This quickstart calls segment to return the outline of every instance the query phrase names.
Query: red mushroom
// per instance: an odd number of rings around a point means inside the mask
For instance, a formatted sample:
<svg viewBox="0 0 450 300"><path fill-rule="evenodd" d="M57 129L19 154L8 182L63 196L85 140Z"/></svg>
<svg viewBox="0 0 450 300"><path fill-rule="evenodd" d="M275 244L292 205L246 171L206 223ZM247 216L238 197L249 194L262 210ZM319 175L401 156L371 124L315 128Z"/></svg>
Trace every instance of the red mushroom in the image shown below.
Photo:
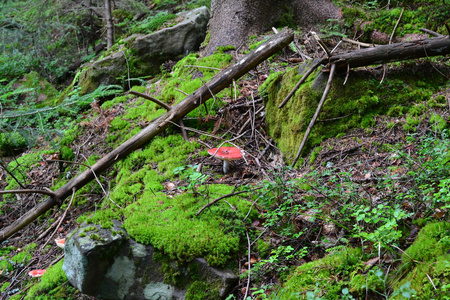
<svg viewBox="0 0 450 300"><path fill-rule="evenodd" d="M65 245L65 238L61 238L63 239L55 239L55 242L57 246L63 249L64 249Z"/></svg>
<svg viewBox="0 0 450 300"><path fill-rule="evenodd" d="M28 273L30 276L35 277L40 277L47 271L44 269L35 269L37 270L33 270Z"/></svg>
<svg viewBox="0 0 450 300"><path fill-rule="evenodd" d="M242 158L243 156L239 148L235 147L222 147L218 148L213 148L208 150L208 153L221 160L223 160L223 170L225 174L228 172L229 165L229 161L236 160Z"/></svg>

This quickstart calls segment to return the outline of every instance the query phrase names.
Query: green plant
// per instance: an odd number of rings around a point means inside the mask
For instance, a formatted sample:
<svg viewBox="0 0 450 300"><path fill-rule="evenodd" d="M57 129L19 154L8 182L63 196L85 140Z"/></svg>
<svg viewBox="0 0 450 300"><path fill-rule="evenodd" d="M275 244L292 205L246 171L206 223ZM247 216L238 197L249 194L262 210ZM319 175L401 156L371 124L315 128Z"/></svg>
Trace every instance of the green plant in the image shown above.
<svg viewBox="0 0 450 300"><path fill-rule="evenodd" d="M181 166L174 169L174 175L182 175L181 177L186 179L187 185L180 188L180 189L185 190L189 190L195 195L206 192L207 190L207 185L204 184L208 178L208 176L198 171L198 165L190 165L186 166ZM203 190L199 190L200 187Z"/></svg>
<svg viewBox="0 0 450 300"><path fill-rule="evenodd" d="M355 207L352 214L358 223L353 226L355 237L360 237L368 241L376 243L380 243L388 247L393 243L397 242L402 236L402 232L398 230L399 222L400 221L412 215L412 213L407 213L398 205L393 207L389 205L380 204L376 207L371 209L370 207L361 205ZM365 225L360 225L362 220Z"/></svg>

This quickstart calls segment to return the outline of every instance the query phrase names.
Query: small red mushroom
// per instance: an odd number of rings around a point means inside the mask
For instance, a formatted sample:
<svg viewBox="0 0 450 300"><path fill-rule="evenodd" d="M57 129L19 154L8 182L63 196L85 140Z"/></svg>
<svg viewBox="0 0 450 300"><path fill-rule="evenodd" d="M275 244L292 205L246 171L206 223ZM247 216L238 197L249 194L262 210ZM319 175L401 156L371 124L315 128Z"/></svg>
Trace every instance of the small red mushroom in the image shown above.
<svg viewBox="0 0 450 300"><path fill-rule="evenodd" d="M241 159L243 156L239 148L235 147L221 147L219 148L213 148L208 150L208 153L221 160L223 160L223 170L225 174L228 172L229 165L229 161Z"/></svg>
<svg viewBox="0 0 450 300"><path fill-rule="evenodd" d="M61 238L63 239L55 239L55 242L57 246L63 249L64 249L65 245L65 238Z"/></svg>
<svg viewBox="0 0 450 300"><path fill-rule="evenodd" d="M47 271L44 269L35 269L37 270L33 270L28 273L30 276L35 277L40 277Z"/></svg>

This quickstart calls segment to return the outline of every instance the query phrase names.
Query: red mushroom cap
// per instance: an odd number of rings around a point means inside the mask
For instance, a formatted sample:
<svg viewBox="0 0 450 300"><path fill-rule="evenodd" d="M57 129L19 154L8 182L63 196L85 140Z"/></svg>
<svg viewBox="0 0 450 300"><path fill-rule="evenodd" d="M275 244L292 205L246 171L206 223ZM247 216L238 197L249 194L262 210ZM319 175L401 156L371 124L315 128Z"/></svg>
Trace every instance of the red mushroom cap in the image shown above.
<svg viewBox="0 0 450 300"><path fill-rule="evenodd" d="M221 147L219 148L213 148L208 150L208 153L213 156L220 159L230 161L239 159L243 157L241 151L236 147Z"/></svg>
<svg viewBox="0 0 450 300"><path fill-rule="evenodd" d="M61 238L63 239L55 239L55 242L57 246L63 249L64 249L65 245L65 238Z"/></svg>
<svg viewBox="0 0 450 300"><path fill-rule="evenodd" d="M33 270L28 273L30 276L35 277L40 277L47 271L44 269L35 269L37 270Z"/></svg>

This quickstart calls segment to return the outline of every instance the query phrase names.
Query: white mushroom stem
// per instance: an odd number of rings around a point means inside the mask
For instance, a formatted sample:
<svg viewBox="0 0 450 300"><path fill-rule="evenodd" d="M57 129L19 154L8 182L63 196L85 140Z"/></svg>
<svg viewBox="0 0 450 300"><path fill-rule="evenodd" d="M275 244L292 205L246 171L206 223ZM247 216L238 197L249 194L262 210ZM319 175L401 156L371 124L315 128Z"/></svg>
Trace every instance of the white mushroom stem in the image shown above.
<svg viewBox="0 0 450 300"><path fill-rule="evenodd" d="M223 162L223 171L225 175L228 171L229 167L230 164L228 160L224 159Z"/></svg>

